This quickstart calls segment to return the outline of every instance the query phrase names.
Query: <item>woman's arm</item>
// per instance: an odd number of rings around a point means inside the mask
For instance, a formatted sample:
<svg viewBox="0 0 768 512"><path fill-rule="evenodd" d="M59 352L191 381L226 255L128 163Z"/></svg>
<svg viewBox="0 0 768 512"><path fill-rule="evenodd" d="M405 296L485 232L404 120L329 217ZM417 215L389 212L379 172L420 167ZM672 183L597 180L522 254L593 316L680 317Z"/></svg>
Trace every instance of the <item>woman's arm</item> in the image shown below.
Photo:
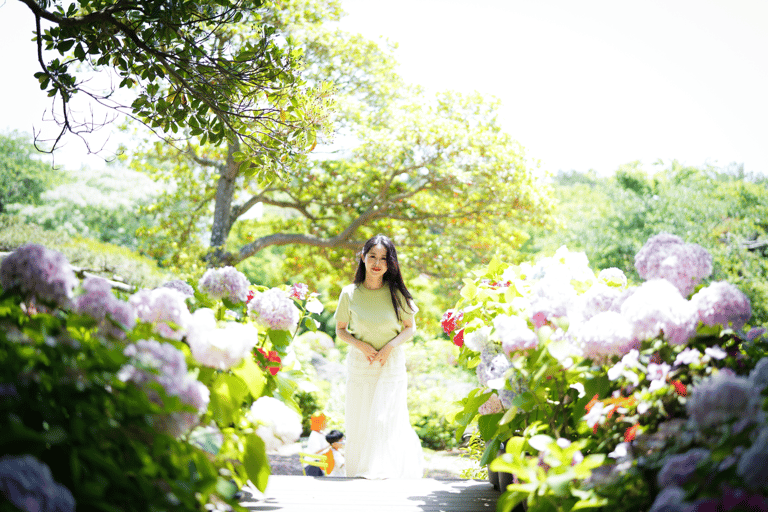
<svg viewBox="0 0 768 512"><path fill-rule="evenodd" d="M415 333L416 329L415 318L403 319L404 329L394 338L388 342L385 346L380 349L371 362L378 362L383 366L386 362L392 350L396 347L411 339Z"/></svg>
<svg viewBox="0 0 768 512"><path fill-rule="evenodd" d="M347 329L348 323L339 321L336 326L336 332L337 338L342 340L362 352L371 363L377 355L378 352L369 344L355 338Z"/></svg>

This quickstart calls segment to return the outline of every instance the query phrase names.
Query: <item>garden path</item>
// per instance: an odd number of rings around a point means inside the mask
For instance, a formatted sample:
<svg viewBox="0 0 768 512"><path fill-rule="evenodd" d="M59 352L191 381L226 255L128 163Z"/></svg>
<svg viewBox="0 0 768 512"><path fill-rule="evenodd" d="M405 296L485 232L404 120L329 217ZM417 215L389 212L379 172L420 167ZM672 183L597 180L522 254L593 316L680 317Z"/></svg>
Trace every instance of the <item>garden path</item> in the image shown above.
<svg viewBox="0 0 768 512"><path fill-rule="evenodd" d="M241 505L254 512L414 512L493 512L496 508L496 502L500 494L487 481L456 479L438 479L430 478L406 480L399 479L383 480L369 480L358 478L321 478L286 475L272 475L265 493L249 488L244 489L245 496Z"/></svg>

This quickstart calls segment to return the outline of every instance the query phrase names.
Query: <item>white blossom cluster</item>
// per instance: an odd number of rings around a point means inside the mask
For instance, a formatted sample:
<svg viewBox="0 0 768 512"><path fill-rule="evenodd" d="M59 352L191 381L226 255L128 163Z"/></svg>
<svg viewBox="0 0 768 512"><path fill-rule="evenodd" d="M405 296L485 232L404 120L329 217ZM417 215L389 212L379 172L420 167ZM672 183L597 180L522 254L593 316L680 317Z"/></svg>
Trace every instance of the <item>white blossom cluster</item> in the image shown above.
<svg viewBox="0 0 768 512"><path fill-rule="evenodd" d="M221 370L227 370L239 364L243 358L250 355L258 340L258 331L253 325L233 322L225 322L219 326L211 309L203 308L196 311L192 316L187 337L187 342L196 361L203 365Z"/></svg>
<svg viewBox="0 0 768 512"><path fill-rule="evenodd" d="M130 297L129 301L136 311L139 320L153 324L155 332L168 339L181 340L187 332L191 315L185 301L185 295L175 289L162 287L151 290L143 289Z"/></svg>
<svg viewBox="0 0 768 512"><path fill-rule="evenodd" d="M199 281L198 286L201 292L216 300L226 298L235 302L244 302L246 301L250 284L245 275L230 265L222 268L208 269Z"/></svg>
<svg viewBox="0 0 768 512"><path fill-rule="evenodd" d="M273 451L286 444L292 443L299 439L302 431L301 419L300 415L291 409L282 402L272 397L263 396L254 402L246 415L246 419L256 426L256 433L265 443L267 451Z"/></svg>
<svg viewBox="0 0 768 512"><path fill-rule="evenodd" d="M141 340L136 343L128 345L124 351L125 355L131 358L129 362L121 368L117 375L120 380L134 383L145 390L150 399L159 405L163 406L162 397L147 384L156 383L160 385L167 396L177 396L182 402L195 408L199 414L188 412L175 412L158 420L158 427L174 435L180 435L196 425L199 415L206 411L210 400L210 390L188 373L184 353L169 343L161 343L155 340Z"/></svg>
<svg viewBox="0 0 768 512"><path fill-rule="evenodd" d="M74 298L74 311L90 316L99 322L99 329L106 334L124 340L127 331L132 330L136 322L136 314L134 308L130 303L122 301L116 298L108 281L102 278L90 276L83 281L82 287L86 292Z"/></svg>
<svg viewBox="0 0 768 512"><path fill-rule="evenodd" d="M690 296L696 286L712 273L712 257L706 250L697 244L686 244L680 237L667 233L660 233L650 238L639 252L635 255L635 267L642 278L646 280L659 279L664 279L672 283L684 298Z"/></svg>
<svg viewBox="0 0 768 512"><path fill-rule="evenodd" d="M29 299L33 298L43 302L66 306L70 304L74 288L79 283L71 266L64 255L57 251L48 249L38 244L27 244L15 250L0 263L0 283L5 291L18 289L23 296Z"/></svg>
<svg viewBox="0 0 768 512"><path fill-rule="evenodd" d="M17 509L23 511L48 512L75 512L75 501L69 489L55 481L48 466L31 455L27 454L22 456L14 456L6 455L0 458L0 493Z"/></svg>
<svg viewBox="0 0 768 512"><path fill-rule="evenodd" d="M285 292L277 288L273 288L264 292L255 294L254 298L248 303L248 312L258 323L273 330L285 330L292 331L296 329L301 315L293 300L289 298Z"/></svg>

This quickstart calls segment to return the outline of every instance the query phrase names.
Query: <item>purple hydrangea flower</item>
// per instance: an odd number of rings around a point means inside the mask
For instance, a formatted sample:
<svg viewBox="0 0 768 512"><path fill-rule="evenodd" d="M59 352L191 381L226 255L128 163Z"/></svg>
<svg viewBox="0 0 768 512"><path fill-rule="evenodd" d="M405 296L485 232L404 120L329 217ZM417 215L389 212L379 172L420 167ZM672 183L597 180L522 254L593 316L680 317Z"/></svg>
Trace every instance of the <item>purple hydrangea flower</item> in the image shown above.
<svg viewBox="0 0 768 512"><path fill-rule="evenodd" d="M642 278L647 280L660 279L665 279L669 281L676 287L683 297L688 297L702 280L710 275L712 271L712 257L706 250L697 244L686 244L680 237L667 233L661 233L650 238L635 257L635 267Z"/></svg>
<svg viewBox="0 0 768 512"><path fill-rule="evenodd" d="M753 386L761 393L768 385L768 357L763 357L757 364L754 369L750 372L749 379Z"/></svg>
<svg viewBox="0 0 768 512"><path fill-rule="evenodd" d="M686 404L688 414L695 422L699 428L715 427L735 420L734 431L740 431L756 419L760 404L754 399L755 389L749 379L733 375L727 372L722 371L714 377L706 379L694 388Z"/></svg>
<svg viewBox="0 0 768 512"><path fill-rule="evenodd" d="M708 450L700 448L694 448L682 454L677 454L667 457L663 467L657 475L657 482L660 488L665 488L671 486L683 486L692 478L699 464L709 458L711 454Z"/></svg>
<svg viewBox="0 0 768 512"><path fill-rule="evenodd" d="M125 348L124 354L132 359L118 371L118 378L125 382L132 382L144 389L151 400L159 405L163 405L162 399L148 384L153 382L161 385L167 396L178 396L180 401L195 408L200 414L206 411L210 400L210 390L188 373L184 353L169 343L161 343L155 340L141 340ZM196 425L199 415L189 412L180 411L158 418L155 426L174 435L179 435Z"/></svg>
<svg viewBox="0 0 768 512"><path fill-rule="evenodd" d="M672 485L664 488L656 497L649 512L693 512L692 505L684 501L686 496L685 490L681 487Z"/></svg>
<svg viewBox="0 0 768 512"><path fill-rule="evenodd" d="M161 287L173 289L178 291L182 293L186 297L194 297L194 289L189 284L182 280L172 280L161 285Z"/></svg>
<svg viewBox="0 0 768 512"><path fill-rule="evenodd" d="M111 285L104 278L89 276L83 281L82 286L86 293L79 296L74 300L74 308L77 312L90 316L98 321L100 330L106 334L123 340L126 335L126 330L130 331L136 324L136 314L133 306L129 303L117 299L112 292Z"/></svg>
<svg viewBox="0 0 768 512"><path fill-rule="evenodd" d="M221 268L208 269L200 280L198 286L201 292L206 294L213 299L220 299L227 298L232 301L237 302L244 302L246 301L250 284L244 274L231 266Z"/></svg>
<svg viewBox="0 0 768 512"><path fill-rule="evenodd" d="M20 510L33 512L75 512L75 501L69 489L54 480L49 467L31 455L11 456L0 457L0 491L7 500Z"/></svg>
<svg viewBox="0 0 768 512"><path fill-rule="evenodd" d="M505 384L503 378L507 370L510 368L511 364L504 354L498 354L486 362L481 357L481 361L476 368L476 373L479 381L482 386L489 386L497 389Z"/></svg>
<svg viewBox="0 0 768 512"><path fill-rule="evenodd" d="M0 263L0 283L5 291L17 290L27 299L35 298L43 302L52 303L64 306L69 305L74 289L78 282L73 270L65 256L59 252L36 244L28 244L15 250Z"/></svg>
<svg viewBox="0 0 768 512"><path fill-rule="evenodd" d="M652 339L663 333L663 338L675 345L684 345L695 334L698 323L698 316L691 303L682 297L677 289L665 279L654 279L645 283L636 289L624 302L621 307L621 314L632 324L635 338L640 341Z"/></svg>
<svg viewBox="0 0 768 512"><path fill-rule="evenodd" d="M138 317L141 321L153 324L155 332L168 339L181 340L187 332L189 321L191 316L183 294L175 289L161 287L153 290L143 289L130 297L129 301L134 307Z"/></svg>
<svg viewBox="0 0 768 512"><path fill-rule="evenodd" d="M264 292L255 294L254 298L248 303L248 311L257 322L273 330L284 330L293 331L298 324L300 317L300 313L293 300L289 298L285 292L277 288L273 288Z"/></svg>
<svg viewBox="0 0 768 512"><path fill-rule="evenodd" d="M702 323L708 326L714 326L731 327L735 330L741 329L751 317L751 305L747 296L731 283L720 281L711 284L707 287L702 289L691 298L691 302L695 308Z"/></svg>
<svg viewBox="0 0 768 512"><path fill-rule="evenodd" d="M755 490L765 490L768 486L768 472L766 466L766 462L768 459L768 427L764 427L760 432L753 444L742 454L737 466L737 473L743 480L747 486Z"/></svg>

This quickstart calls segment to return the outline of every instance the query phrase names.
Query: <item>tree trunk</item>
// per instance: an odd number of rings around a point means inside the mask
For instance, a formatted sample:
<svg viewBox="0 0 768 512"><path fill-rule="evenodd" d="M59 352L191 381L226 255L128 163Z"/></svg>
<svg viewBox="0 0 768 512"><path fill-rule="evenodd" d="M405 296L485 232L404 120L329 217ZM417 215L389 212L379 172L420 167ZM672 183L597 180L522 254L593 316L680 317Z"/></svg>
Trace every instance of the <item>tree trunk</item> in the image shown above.
<svg viewBox="0 0 768 512"><path fill-rule="evenodd" d="M228 263L228 258L223 249L229 235L232 225L231 212L237 177L240 164L234 161L233 154L239 150L239 141L229 141L226 165L219 168L219 177L216 191L214 212L210 243L211 249L211 256L210 263L214 266Z"/></svg>

